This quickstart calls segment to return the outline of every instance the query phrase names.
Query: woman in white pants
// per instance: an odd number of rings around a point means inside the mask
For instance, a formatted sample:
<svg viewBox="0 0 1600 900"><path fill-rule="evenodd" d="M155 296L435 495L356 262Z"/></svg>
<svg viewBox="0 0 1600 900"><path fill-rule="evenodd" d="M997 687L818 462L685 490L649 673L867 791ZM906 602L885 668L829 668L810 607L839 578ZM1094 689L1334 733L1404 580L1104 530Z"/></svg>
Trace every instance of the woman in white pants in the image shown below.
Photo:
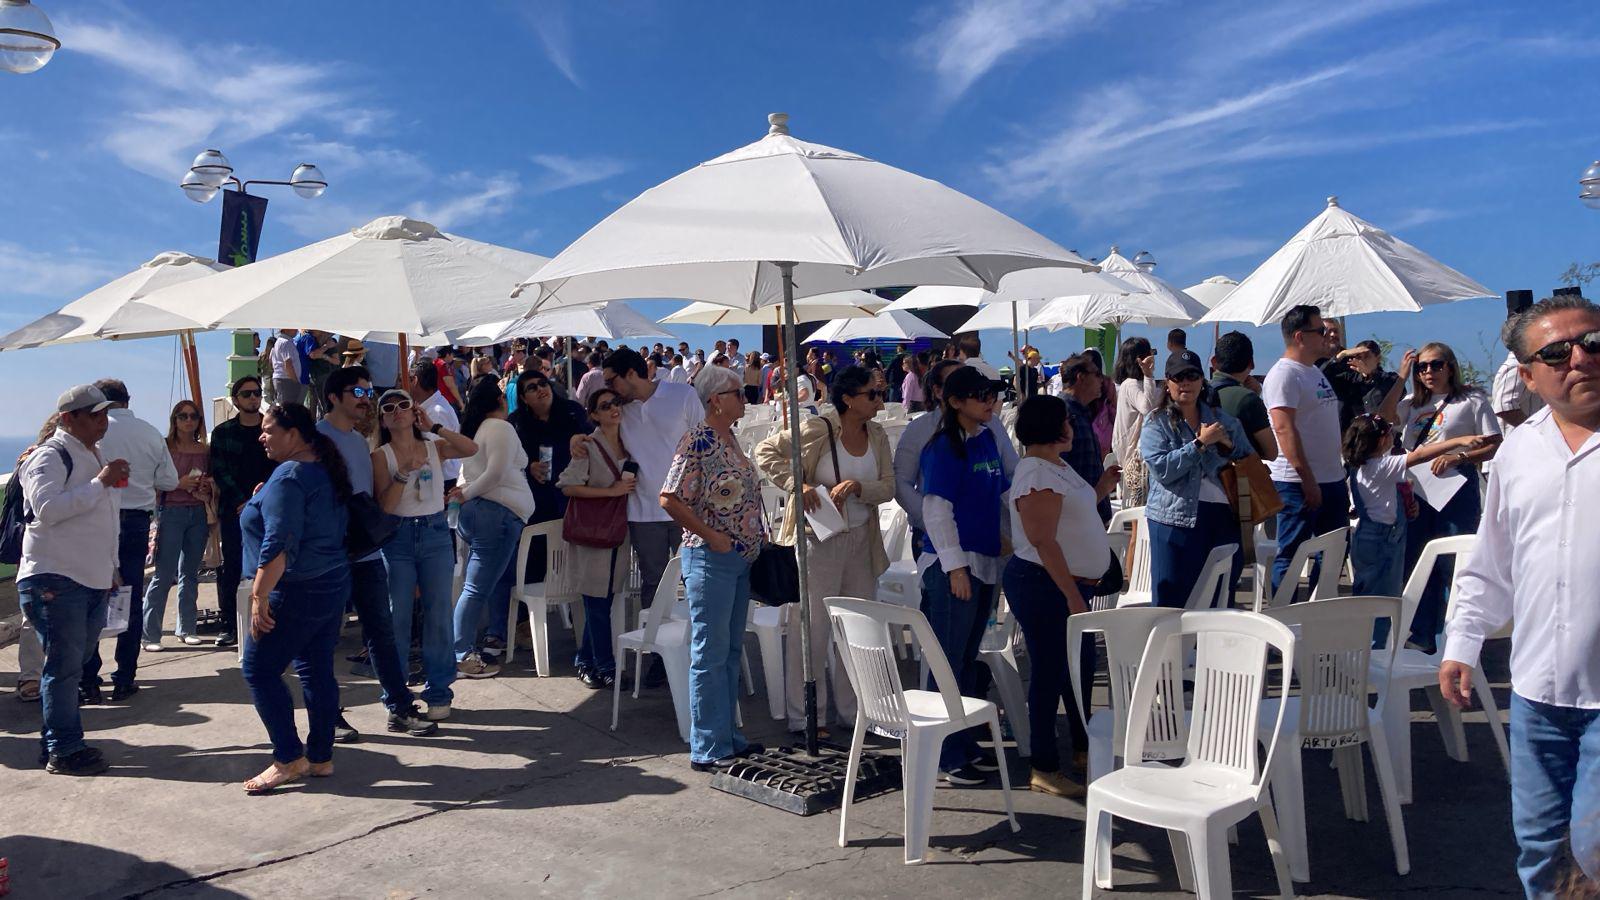
<svg viewBox="0 0 1600 900"><path fill-rule="evenodd" d="M889 567L879 524L878 505L894 498L893 458L885 430L871 419L884 406L885 392L873 386L870 372L854 365L837 374L833 385L834 411L805 420L801 428L802 479L806 510L815 510L821 503L820 493L825 491L844 517L844 529L821 541L807 524L812 669L817 686L818 723L826 725L831 682L834 705L841 724L854 724L855 695L841 667L828 671L831 631L823 598L833 595L873 599L878 577ZM785 663L787 721L791 732L804 729L805 718L798 615L794 614L787 629ZM785 492L793 491L788 430L782 430L756 447L756 463L764 475ZM794 545L799 519L791 504L776 543Z"/></svg>

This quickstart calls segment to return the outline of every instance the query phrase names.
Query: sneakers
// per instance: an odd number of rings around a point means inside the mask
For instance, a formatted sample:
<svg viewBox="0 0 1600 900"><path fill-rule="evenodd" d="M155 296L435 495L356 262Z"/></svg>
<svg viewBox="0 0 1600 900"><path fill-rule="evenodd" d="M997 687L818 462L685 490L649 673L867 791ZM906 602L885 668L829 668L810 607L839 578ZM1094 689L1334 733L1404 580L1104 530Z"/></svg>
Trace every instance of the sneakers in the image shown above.
<svg viewBox="0 0 1600 900"><path fill-rule="evenodd" d="M472 653L458 663L457 667L459 676L475 679L488 678L498 675L502 669L498 662L488 662L479 653Z"/></svg>
<svg viewBox="0 0 1600 900"><path fill-rule="evenodd" d="M114 684L110 697L111 702L120 702L129 699L141 689L138 684L132 682L124 684Z"/></svg>
<svg viewBox="0 0 1600 900"><path fill-rule="evenodd" d="M984 773L994 773L999 771L1000 763L992 750L980 750L978 757L969 763L970 767Z"/></svg>
<svg viewBox="0 0 1600 900"><path fill-rule="evenodd" d="M504 656L506 648L505 642L500 638L492 636L484 636L481 655L489 664L496 664Z"/></svg>
<svg viewBox="0 0 1600 900"><path fill-rule="evenodd" d="M962 786L973 786L985 784L989 780L988 773L980 770L970 763L957 769L941 773L943 780L953 785Z"/></svg>
<svg viewBox="0 0 1600 900"><path fill-rule="evenodd" d="M78 776L90 776L102 773L109 768L109 764L104 758L100 751L93 748L85 747L64 757L53 755L49 756L46 765L46 771L51 774L58 774Z"/></svg>
<svg viewBox="0 0 1600 900"><path fill-rule="evenodd" d="M738 763L741 757L737 756L729 756L717 760L706 762L699 762L691 760L691 769L696 772L711 773L725 771Z"/></svg>
<svg viewBox="0 0 1600 900"><path fill-rule="evenodd" d="M79 705L99 705L104 702L101 685L97 683L81 682L79 690Z"/></svg>
<svg viewBox="0 0 1600 900"><path fill-rule="evenodd" d="M203 639L195 635L185 635L181 637L181 641L184 645L191 646L198 646L204 643Z"/></svg>
<svg viewBox="0 0 1600 900"><path fill-rule="evenodd" d="M586 668L579 668L577 675L577 679L585 686L593 690L599 690L606 686L602 682L601 678L592 669Z"/></svg>
<svg viewBox="0 0 1600 900"><path fill-rule="evenodd" d="M398 712L391 712L388 717L387 730L398 733L402 732L414 736L427 736L436 733L438 729L437 722L424 717L414 704Z"/></svg>
<svg viewBox="0 0 1600 900"><path fill-rule="evenodd" d="M1074 799L1083 797L1087 790L1081 785L1070 779L1062 772L1045 772L1033 770L1030 780L1030 789L1034 791L1059 797Z"/></svg>
<svg viewBox="0 0 1600 900"><path fill-rule="evenodd" d="M443 721L448 718L451 712L451 705L447 703L429 705L425 718L433 722Z"/></svg>
<svg viewBox="0 0 1600 900"><path fill-rule="evenodd" d="M358 742L360 738L360 734L358 730L348 723L341 708L334 730L334 743L347 744Z"/></svg>
<svg viewBox="0 0 1600 900"><path fill-rule="evenodd" d="M224 632L217 637L215 641L215 646L219 648L230 648L238 645L238 638L236 634L232 632Z"/></svg>
<svg viewBox="0 0 1600 900"><path fill-rule="evenodd" d="M164 648L162 644L158 642L148 642L143 645L143 651L153 653L162 652Z"/></svg>

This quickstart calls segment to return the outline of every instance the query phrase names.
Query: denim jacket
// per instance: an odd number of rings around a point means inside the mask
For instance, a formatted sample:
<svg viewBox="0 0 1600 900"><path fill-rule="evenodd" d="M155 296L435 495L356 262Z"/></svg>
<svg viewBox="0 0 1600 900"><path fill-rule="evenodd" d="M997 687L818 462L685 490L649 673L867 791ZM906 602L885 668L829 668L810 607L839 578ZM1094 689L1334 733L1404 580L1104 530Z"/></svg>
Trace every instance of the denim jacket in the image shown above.
<svg viewBox="0 0 1600 900"><path fill-rule="evenodd" d="M1148 468L1149 488L1146 509L1147 519L1175 527L1193 528L1197 519L1201 484L1204 475L1217 473L1231 459L1245 458L1253 453L1253 447L1239 420L1202 402L1199 406L1201 423L1222 422L1233 446L1233 455L1227 459L1213 447L1203 451L1195 443L1196 433L1181 419L1176 419L1165 409L1154 410L1147 417L1141 431L1140 453Z"/></svg>

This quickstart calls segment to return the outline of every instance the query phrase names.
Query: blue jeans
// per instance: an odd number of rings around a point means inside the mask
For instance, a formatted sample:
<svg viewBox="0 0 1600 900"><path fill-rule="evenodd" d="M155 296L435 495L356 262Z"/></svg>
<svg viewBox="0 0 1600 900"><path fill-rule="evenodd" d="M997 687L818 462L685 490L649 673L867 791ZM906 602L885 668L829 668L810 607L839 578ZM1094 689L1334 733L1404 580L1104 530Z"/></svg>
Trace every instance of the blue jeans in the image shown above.
<svg viewBox="0 0 1600 900"><path fill-rule="evenodd" d="M742 645L750 599L750 562L734 551L718 554L701 545L682 549L683 574L690 617L690 657L689 680L690 722L690 761L707 763L743 752L748 744L735 725Z"/></svg>
<svg viewBox="0 0 1600 900"><path fill-rule="evenodd" d="M1419 497L1419 514L1406 530L1405 561L1408 570L1416 564L1426 543L1437 538L1476 533L1481 513L1481 498L1478 476L1475 470L1466 469L1467 480L1442 510L1435 510ZM1447 557L1435 568L1421 596L1408 639L1432 653L1436 646L1437 636L1443 629L1448 589L1453 580L1455 562Z"/></svg>
<svg viewBox="0 0 1600 900"><path fill-rule="evenodd" d="M1353 571L1352 594L1356 596L1373 595L1395 597L1401 596L1405 571L1406 523L1403 510L1397 510L1396 523L1387 525L1375 522L1363 514L1358 520L1350 545L1350 555ZM1391 625L1387 617L1374 622L1374 646L1386 643Z"/></svg>
<svg viewBox="0 0 1600 900"><path fill-rule="evenodd" d="M954 673L959 690L964 696L979 697L977 671L983 667L977 663L978 652L992 611L996 587L971 577L972 597L966 601L958 600L950 590L949 579L937 563L928 568L922 575L923 594L922 609ZM946 737L940 755L940 770L951 771L967 765L979 757L974 728ZM927 689L934 692L939 689L930 670Z"/></svg>
<svg viewBox="0 0 1600 900"><path fill-rule="evenodd" d="M1065 704L1074 751L1088 753L1088 738L1078 704L1069 691L1072 685L1066 639L1069 610L1067 599L1043 566L1012 556L1001 576L1010 607L1020 625L1032 667L1028 689L1028 715L1031 737L1031 765L1036 772L1060 772L1060 762L1056 727L1058 704ZM1082 709L1088 709L1096 665L1096 644L1092 635L1082 636L1078 683L1083 695ZM1086 603L1092 598L1093 585L1079 580L1079 591Z"/></svg>
<svg viewBox="0 0 1600 900"><path fill-rule="evenodd" d="M155 570L145 594L142 625L144 642L160 643L167 597L176 575L179 605L175 634L182 636L195 634L198 574L209 534L209 526L204 505L189 506L164 506L158 512L155 551ZM130 629L135 623L130 619Z"/></svg>
<svg viewBox="0 0 1600 900"><path fill-rule="evenodd" d="M135 679L142 640L144 568L147 554L151 513L147 510L121 510L118 550L118 571L123 585L131 587L129 627L116 637L115 646L116 669L112 678L114 685L131 685ZM89 657L84 667L83 680L95 684L100 684L99 672L102 666L97 638L90 638Z"/></svg>
<svg viewBox="0 0 1600 900"><path fill-rule="evenodd" d="M1513 693L1511 701L1509 742L1512 759L1512 817L1519 848L1518 871L1528 897L1553 898L1562 873L1563 845L1570 842L1572 855L1590 879L1600 879L1600 710L1556 706L1535 702Z"/></svg>
<svg viewBox="0 0 1600 900"><path fill-rule="evenodd" d="M1350 505L1347 480L1318 484L1322 497L1321 506L1314 510L1306 506L1301 484L1297 482L1272 481L1284 505L1276 516L1278 552L1272 568L1271 579L1272 592L1276 593L1295 552L1304 541L1329 531L1349 525ZM1310 580L1314 583L1319 575L1322 559L1313 561L1310 572ZM1342 566L1343 559L1331 562Z"/></svg>
<svg viewBox="0 0 1600 900"><path fill-rule="evenodd" d="M512 570L524 522L507 507L487 499L475 498L464 503L459 514L458 527L469 548L463 589L454 611L454 653L458 662L477 650L479 632L484 629L487 616L498 614L503 632L512 582Z"/></svg>
<svg viewBox="0 0 1600 900"><path fill-rule="evenodd" d="M303 757L314 764L331 760L334 727L339 715L339 688L333 670L333 658L346 600L352 591L349 569L341 568L300 582L279 583L269 596L269 608L275 621L274 629L258 638L245 634L241 671L272 744L274 761L287 764ZM296 668L307 710L309 732L303 744L294 721L293 699L282 675L291 661Z"/></svg>
<svg viewBox="0 0 1600 900"><path fill-rule="evenodd" d="M397 531L382 551L387 573L390 606L398 658L404 664L408 659L412 642L414 601L420 587L422 618L420 625L423 666L426 685L421 698L430 706L451 703L453 698L451 687L456 675L453 642L451 589L454 551L445 512L438 512L428 516L402 519Z"/></svg>
<svg viewBox="0 0 1600 900"><path fill-rule="evenodd" d="M611 597L597 597L582 595L584 611L584 626L574 662L575 667L581 670L587 669L597 674L614 674L616 669L612 639Z"/></svg>
<svg viewBox="0 0 1600 900"><path fill-rule="evenodd" d="M78 703L78 689L88 659L105 624L108 590L87 588L64 576L51 574L37 574L16 583L22 611L33 626L43 647L44 661L40 683L43 724L40 741L50 755L67 756L85 747Z"/></svg>
<svg viewBox="0 0 1600 900"><path fill-rule="evenodd" d="M1195 525L1188 528L1173 526L1147 518L1150 543L1154 606L1183 609L1211 554L1216 547L1239 543L1239 525L1229 503L1200 502ZM1242 554L1236 551L1228 583L1228 597L1231 602L1232 590L1242 566Z"/></svg>
<svg viewBox="0 0 1600 900"><path fill-rule="evenodd" d="M396 652L387 573L381 557L350 563L349 591L348 596L360 622L364 647L381 688L380 702L391 712L406 711L414 704L407 682L406 657Z"/></svg>

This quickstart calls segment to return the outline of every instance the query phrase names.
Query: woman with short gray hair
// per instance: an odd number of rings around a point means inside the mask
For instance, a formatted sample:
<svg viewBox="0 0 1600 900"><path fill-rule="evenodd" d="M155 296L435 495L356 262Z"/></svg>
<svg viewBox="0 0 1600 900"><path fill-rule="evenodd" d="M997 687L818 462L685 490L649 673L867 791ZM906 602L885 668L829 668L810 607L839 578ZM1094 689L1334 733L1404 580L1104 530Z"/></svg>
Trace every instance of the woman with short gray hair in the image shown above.
<svg viewBox="0 0 1600 900"><path fill-rule="evenodd" d="M750 598L750 570L764 543L760 483L754 466L741 450L731 428L745 410L742 376L727 368L706 365L696 376L693 384L706 409L705 421L689 430L679 444L659 494L661 507L684 529L681 560L691 627L689 687L691 764L696 771L713 771L731 766L740 757L760 752L760 746L748 743L735 726L742 643Z"/></svg>

